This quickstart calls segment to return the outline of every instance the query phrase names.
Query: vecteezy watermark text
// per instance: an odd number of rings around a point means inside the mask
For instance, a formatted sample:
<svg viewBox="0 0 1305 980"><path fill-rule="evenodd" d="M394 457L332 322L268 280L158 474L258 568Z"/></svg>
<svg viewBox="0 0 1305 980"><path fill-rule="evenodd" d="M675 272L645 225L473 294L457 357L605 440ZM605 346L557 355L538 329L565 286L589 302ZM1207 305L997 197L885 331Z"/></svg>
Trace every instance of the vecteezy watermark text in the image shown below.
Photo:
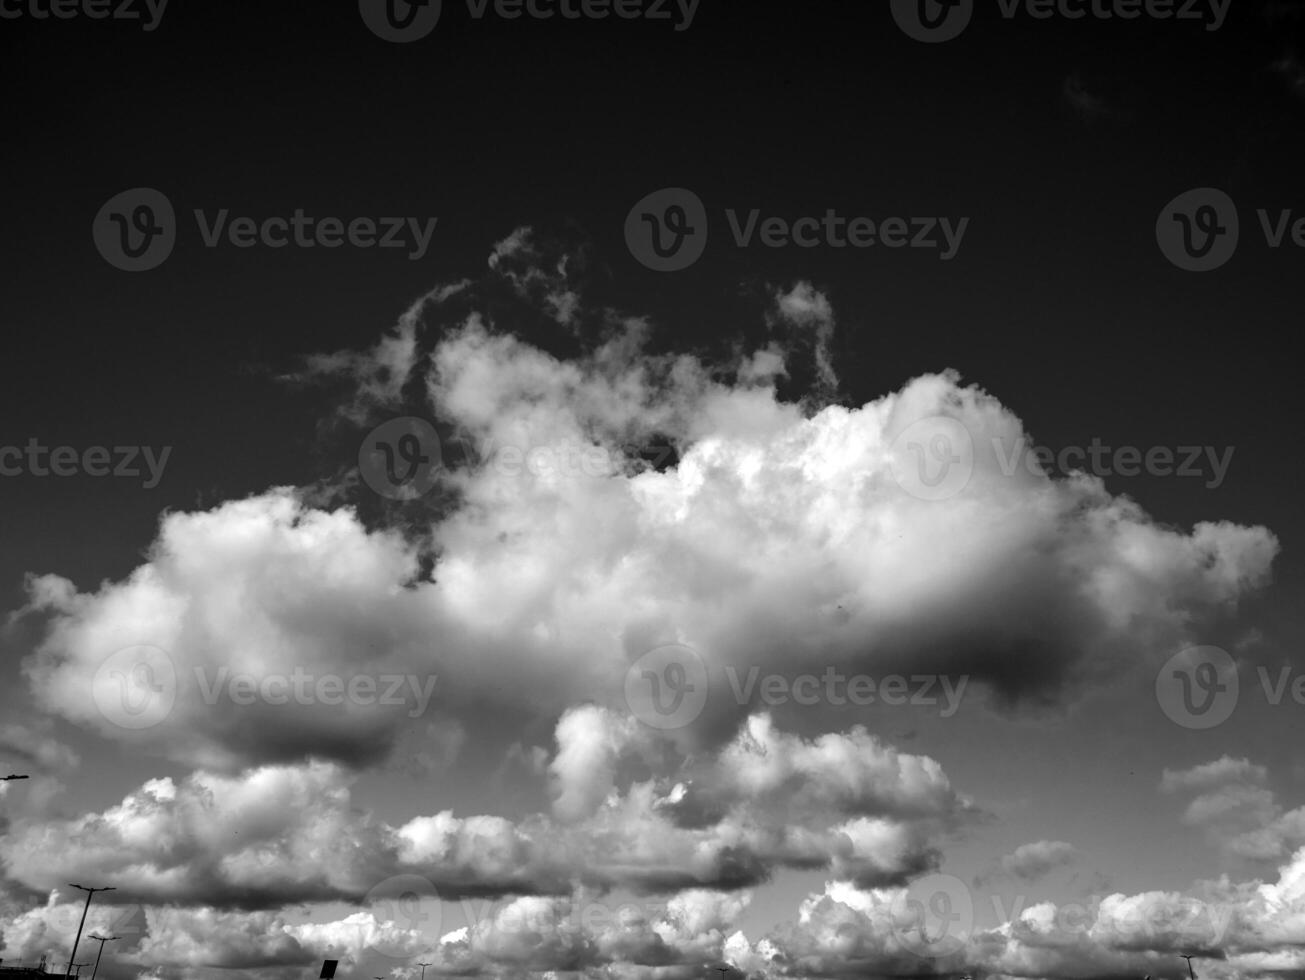
<svg viewBox="0 0 1305 980"><path fill-rule="evenodd" d="M951 718L959 707L970 677L955 678L936 674L887 675L845 674L833 665L826 666L822 672L787 675L771 672L763 675L760 666L754 665L745 670L733 665L724 666L724 676L736 705L747 707L758 703L773 707L791 703L805 708L822 704L835 707L872 705L928 707L947 702L940 716ZM705 660L694 650L682 644L672 643L653 648L634 661L627 669L624 688L626 704L632 715L650 727L662 730L676 730L693 723L705 708L712 685Z"/></svg>
<svg viewBox="0 0 1305 980"><path fill-rule="evenodd" d="M234 215L228 207L214 210L192 209L201 242L206 248L331 249L346 247L358 249L405 249L408 260L417 262L427 254L439 219L398 216L340 218L308 215L302 207L287 215L262 216ZM153 188L134 188L114 196L102 206L93 223L92 238L102 257L114 267L133 272L150 270L162 264L171 254L177 242L179 225L170 199Z"/></svg>
<svg viewBox="0 0 1305 980"><path fill-rule="evenodd" d="M801 674L792 677L773 673L761 676L759 667L753 665L742 678L737 668L727 665L725 673L736 702L741 705L752 704L754 691L760 702L768 706L779 706L791 702L800 706L814 706L819 704L867 706L878 703L887 706L930 706L939 704L938 690L942 691L947 703L940 716L946 718L953 716L959 707L969 680L964 674L955 683L950 676L929 674L899 675L891 674L878 678L865 674L844 675L832 666L827 666L822 674Z"/></svg>
<svg viewBox="0 0 1305 980"><path fill-rule="evenodd" d="M1007 22L1022 15L1030 19L1043 21L1058 19L1074 21L1088 19L1134 21L1142 18L1159 21L1201 22L1207 32L1217 31L1224 23L1232 0L996 0L997 13ZM944 42L958 37L971 22L977 0L890 0L891 14L901 30L915 40L930 43Z"/></svg>
<svg viewBox="0 0 1305 980"><path fill-rule="evenodd" d="M167 445L158 450L149 446L93 446L80 449L69 446L49 447L33 436L24 446L0 445L0 478L53 476L62 478L84 475L92 477L140 478L144 475L138 461L143 461L148 471L148 477L141 486L148 490L158 486L173 448Z"/></svg>
<svg viewBox="0 0 1305 980"><path fill-rule="evenodd" d="M759 207L741 211L730 207L723 211L732 241L739 250L756 245L767 248L910 249L932 252L940 261L952 260L958 253L969 225L969 217L845 215L830 207L820 216L808 215L792 218L764 213ZM629 250L640 263L656 271L671 272L687 268L703 255L708 237L709 223L705 206L696 194L684 188L664 188L641 199L628 213L624 232Z"/></svg>
<svg viewBox="0 0 1305 980"><path fill-rule="evenodd" d="M141 21L143 31L150 32L157 28L163 16L169 0L0 0L0 19L67 20L82 17L93 20Z"/></svg>
<svg viewBox="0 0 1305 980"><path fill-rule="evenodd" d="M387 673L375 675L357 674L348 678L332 673L315 673L298 666L290 674L234 672L224 664L211 677L203 667L195 667L194 672L201 698L206 705L215 707L223 698L238 706L250 706L260 703L275 706L294 704L304 706L315 705L338 706L343 705L397 707L409 704L407 692L412 691L414 705L409 713L414 719L424 714L434 693L437 677L433 674L421 678L413 674Z"/></svg>
<svg viewBox="0 0 1305 980"><path fill-rule="evenodd" d="M689 30L696 15L700 0L465 0L466 11L473 20L480 21L491 15L504 20L516 20L524 17L536 20L603 20L613 17L624 20L675 21L675 32ZM396 43L407 43L419 40L432 32L438 24L442 9L441 0L359 0L359 8L363 21L372 32L384 40Z"/></svg>
<svg viewBox="0 0 1305 980"><path fill-rule="evenodd" d="M1098 478L1151 476L1204 479L1206 489L1218 489L1226 478L1236 448L1193 445L1165 446L1111 446L1094 437L1088 446L1066 446L1057 450L1032 444L1025 438L992 437L988 443L976 439L962 422L946 415L921 418L902 429L892 441L887 464L896 483L909 494L924 501L950 500L965 491L977 471L1013 478L1022 470L1037 478L1064 477L1081 472Z"/></svg>
<svg viewBox="0 0 1305 980"><path fill-rule="evenodd" d="M1165 937L1191 948L1214 948L1220 946L1242 907L1237 903L1213 903L1182 894L1146 903L1114 903L1108 895L1097 895L1081 901L1051 904L1023 895L973 889L957 876L936 872L916 879L892 896L888 926L901 948L924 960L951 957L963 951L976 936L978 910L990 904L992 921L1011 924L1025 919L1025 913L1036 907L1039 935L1047 943L1071 944L1089 935L1121 945Z"/></svg>
<svg viewBox="0 0 1305 980"><path fill-rule="evenodd" d="M193 666L194 687L188 687L171 654L155 645L141 644L115 650L98 665L92 680L92 697L101 715L117 727L132 730L149 729L168 719L182 695L192 699L196 691L203 704L213 708L224 701L241 708L262 704L278 708L287 705L341 707L403 707L410 704L409 717L421 717L429 706L438 680L435 674L390 673L345 675L296 666L290 673L234 671L224 664L212 671L205 665Z"/></svg>
<svg viewBox="0 0 1305 980"><path fill-rule="evenodd" d="M1236 447L1191 446L1111 447L1094 438L1089 446L1066 446L1057 451L1045 446L1032 446L1022 436L1007 449L1001 439L993 439L992 444L1003 476L1013 476L1021 465L1033 476L1054 473L1065 475L1078 470L1102 478L1111 476L1134 477L1144 474L1157 477L1206 478L1205 488L1217 489L1225 479Z"/></svg>

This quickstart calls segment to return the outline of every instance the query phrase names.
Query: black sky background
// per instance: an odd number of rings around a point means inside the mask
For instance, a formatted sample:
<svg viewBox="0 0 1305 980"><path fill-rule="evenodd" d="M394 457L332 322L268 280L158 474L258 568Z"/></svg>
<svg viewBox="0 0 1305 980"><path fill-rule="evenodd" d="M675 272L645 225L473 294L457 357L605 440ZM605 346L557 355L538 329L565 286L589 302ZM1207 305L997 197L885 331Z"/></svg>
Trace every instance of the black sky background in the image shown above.
<svg viewBox="0 0 1305 980"><path fill-rule="evenodd" d="M84 588L132 569L163 508L191 508L323 475L315 442L322 399L272 382L304 353L370 345L412 301L438 283L481 273L492 244L523 223L588 239L600 298L657 320L667 347L690 347L761 323L749 284L809 278L832 297L840 326L835 345L846 404L861 404L924 372L953 367L1009 405L1043 443L1237 447L1226 484L1214 491L1191 479L1113 478L1106 483L1175 525L1211 518L1269 525L1284 544L1266 628L1281 629L1302 584L1301 441L1298 399L1301 249L1267 250L1253 218L1256 207L1304 212L1305 90L1271 67L1296 51L1305 5L1235 0L1220 32L1197 23L1004 20L985 2L962 38L923 45L900 32L883 3L702 3L691 29L676 33L669 22L473 20L452 1L430 37L402 46L372 36L352 2L171 3L155 32L120 21L0 21L4 133L0 311L5 329L0 445L173 445L163 484L145 492L135 480L0 478L0 607L19 605L23 572L60 572ZM720 214L726 207L778 215L970 216L964 248L950 263L914 251L734 248ZM438 216L432 251L417 263L397 251L203 248L189 213L196 207L239 215ZM1169 266L1152 236L1158 210L1180 191L1207 185L1225 189L1242 209L1243 244L1228 267L1200 276ZM621 239L625 214L639 197L666 185L700 194L715 222L705 258L687 271L661 276L636 263ZM93 248L90 223L108 197L133 186L157 187L172 199L183 231L171 259L136 276L110 267ZM1103 112L1084 112L1067 92L1099 98Z"/></svg>

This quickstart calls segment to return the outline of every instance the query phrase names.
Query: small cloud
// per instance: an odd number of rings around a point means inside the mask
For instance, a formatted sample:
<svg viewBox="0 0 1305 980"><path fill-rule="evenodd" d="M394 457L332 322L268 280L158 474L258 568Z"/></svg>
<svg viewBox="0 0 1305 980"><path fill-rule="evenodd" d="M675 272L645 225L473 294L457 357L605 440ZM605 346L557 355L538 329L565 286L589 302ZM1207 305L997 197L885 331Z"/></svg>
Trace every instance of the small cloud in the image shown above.
<svg viewBox="0 0 1305 980"><path fill-rule="evenodd" d="M1078 850L1068 842L1042 840L1022 845L1001 859L1002 868L1008 873L1024 881L1030 882L1044 877L1055 869L1072 863L1078 858Z"/></svg>
<svg viewBox="0 0 1305 980"><path fill-rule="evenodd" d="M1067 104L1085 119L1091 120L1113 116L1113 112L1104 98L1090 91L1080 74L1075 72L1065 78L1062 88L1062 95Z"/></svg>
<svg viewBox="0 0 1305 980"><path fill-rule="evenodd" d="M1237 759L1224 755L1220 759L1185 770L1164 769L1160 786L1162 792L1169 793L1180 791L1207 791L1233 784L1263 784L1267 778L1267 770L1262 766L1254 764L1245 758Z"/></svg>

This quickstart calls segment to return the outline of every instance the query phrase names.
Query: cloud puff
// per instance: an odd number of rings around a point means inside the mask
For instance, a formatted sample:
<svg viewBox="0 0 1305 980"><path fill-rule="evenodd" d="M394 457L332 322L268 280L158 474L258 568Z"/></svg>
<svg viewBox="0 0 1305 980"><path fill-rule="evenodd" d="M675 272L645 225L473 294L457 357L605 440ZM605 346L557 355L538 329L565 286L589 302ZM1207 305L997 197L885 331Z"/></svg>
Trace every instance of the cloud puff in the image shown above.
<svg viewBox="0 0 1305 980"><path fill-rule="evenodd" d="M395 630L415 615L414 597L401 586L418 572L417 558L398 532L366 531L350 510L307 510L292 492L283 490L225 504L209 512L165 515L150 560L121 584L108 586L95 595L78 595L67 581L50 575L30 580L31 611L51 618L46 644L24 667L43 705L75 722L136 745L153 747L198 765L219 766L298 760L315 754L360 766L385 758L411 705L345 700L343 711L315 696L319 680L335 678L347 686L355 677L412 672ZM168 674L175 676L175 705L150 728L123 727L124 717L112 710L124 679L110 659L119 651L141 645L163 650ZM291 679L297 674L307 677L308 698L274 698L233 696L232 679L245 674L261 685L270 677ZM415 643L418 631L410 626L408 641Z"/></svg>
<svg viewBox="0 0 1305 980"><path fill-rule="evenodd" d="M858 408L782 401L773 384L792 352L782 344L722 358L653 352L649 322L578 306L566 357L514 336L478 308L478 297L504 288L521 302L539 303L531 282L568 283L565 260L532 276L530 239L523 234L502 243L485 283L437 289L370 352L322 355L303 376L349 380L356 388L345 414L356 421L410 404L415 390L430 414L465 443L428 510L411 509L397 527L370 527L354 508L311 506L305 493L280 488L200 512L167 514L146 562L126 579L84 593L56 575L31 579L26 614L47 620L46 637L25 671L41 704L73 721L192 764L230 767L322 757L362 768L387 755L412 721L406 711L353 703L343 712L318 704L271 705L202 697L224 665L261 681L299 668L345 679L391 671L439 681L433 704L452 725L496 712L548 724L579 703L621 708L626 668L652 645L680 641L700 652L713 684L707 709L677 738L682 746L720 746L758 704L732 695L726 671L920 673L968 676L1007 704L1060 701L1080 682L1137 659L1139 650L1169 651L1266 580L1278 543L1266 529L1204 522L1188 533L1164 526L1087 475L1058 479L1004 460L1027 437L1022 422L993 396L950 373L923 376ZM102 668L117 649L146 643L167 652L178 672L177 701L169 717L147 731L108 724L97 701L114 694ZM912 481L914 427L943 419L968 435L959 461L972 471L965 486L947 499L923 499ZM827 358L832 305L807 283L775 294L776 318L816 331L817 359ZM660 467L649 467L643 452L654 444L672 451ZM599 339L576 346L599 323Z"/></svg>
<svg viewBox="0 0 1305 980"><path fill-rule="evenodd" d="M1024 881L1033 881L1043 877L1053 870L1071 863L1077 858L1077 849L1071 844L1061 841L1042 840L1021 845L1012 853L1002 857L1001 864L1005 871Z"/></svg>
<svg viewBox="0 0 1305 980"><path fill-rule="evenodd" d="M1163 771L1160 787L1162 792L1192 791L1207 792L1231 784L1263 784L1267 779L1267 769L1244 758L1237 759L1224 755L1219 759L1184 770L1172 770L1167 768Z"/></svg>
<svg viewBox="0 0 1305 980"><path fill-rule="evenodd" d="M1274 792L1266 786L1268 774L1266 769L1245 759L1225 757L1185 770L1164 770L1160 788L1168 793L1195 792L1183 815L1183 823L1204 830L1208 840L1228 856L1254 862L1279 863L1305 843L1305 806L1288 811L1280 805Z"/></svg>

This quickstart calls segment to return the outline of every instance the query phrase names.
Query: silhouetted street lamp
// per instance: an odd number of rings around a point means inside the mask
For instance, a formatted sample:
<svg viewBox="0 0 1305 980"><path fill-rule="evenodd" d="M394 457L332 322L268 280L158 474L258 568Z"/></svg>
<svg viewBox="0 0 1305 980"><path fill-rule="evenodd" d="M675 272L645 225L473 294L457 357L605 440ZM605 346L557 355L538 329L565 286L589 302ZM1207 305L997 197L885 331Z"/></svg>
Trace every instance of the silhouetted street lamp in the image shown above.
<svg viewBox="0 0 1305 980"><path fill-rule="evenodd" d="M1192 980L1196 980L1191 961L1195 958L1195 954L1180 954L1180 958L1184 958L1187 962L1189 969L1189 974Z"/></svg>
<svg viewBox="0 0 1305 980"><path fill-rule="evenodd" d="M424 980L425 968L433 964L427 963L419 963L415 965L419 965L422 969L421 980Z"/></svg>
<svg viewBox="0 0 1305 980"><path fill-rule="evenodd" d="M117 936L103 937L94 934L88 938L94 941L98 941L100 945L92 975L91 980L95 980L95 978L104 948L104 944L108 941L113 941L121 938Z"/></svg>
<svg viewBox="0 0 1305 980"><path fill-rule="evenodd" d="M116 890L112 887L90 888L72 882L71 887L87 892L87 897L70 958L65 977L71 975L71 973L85 920L92 897L95 893Z"/></svg>

